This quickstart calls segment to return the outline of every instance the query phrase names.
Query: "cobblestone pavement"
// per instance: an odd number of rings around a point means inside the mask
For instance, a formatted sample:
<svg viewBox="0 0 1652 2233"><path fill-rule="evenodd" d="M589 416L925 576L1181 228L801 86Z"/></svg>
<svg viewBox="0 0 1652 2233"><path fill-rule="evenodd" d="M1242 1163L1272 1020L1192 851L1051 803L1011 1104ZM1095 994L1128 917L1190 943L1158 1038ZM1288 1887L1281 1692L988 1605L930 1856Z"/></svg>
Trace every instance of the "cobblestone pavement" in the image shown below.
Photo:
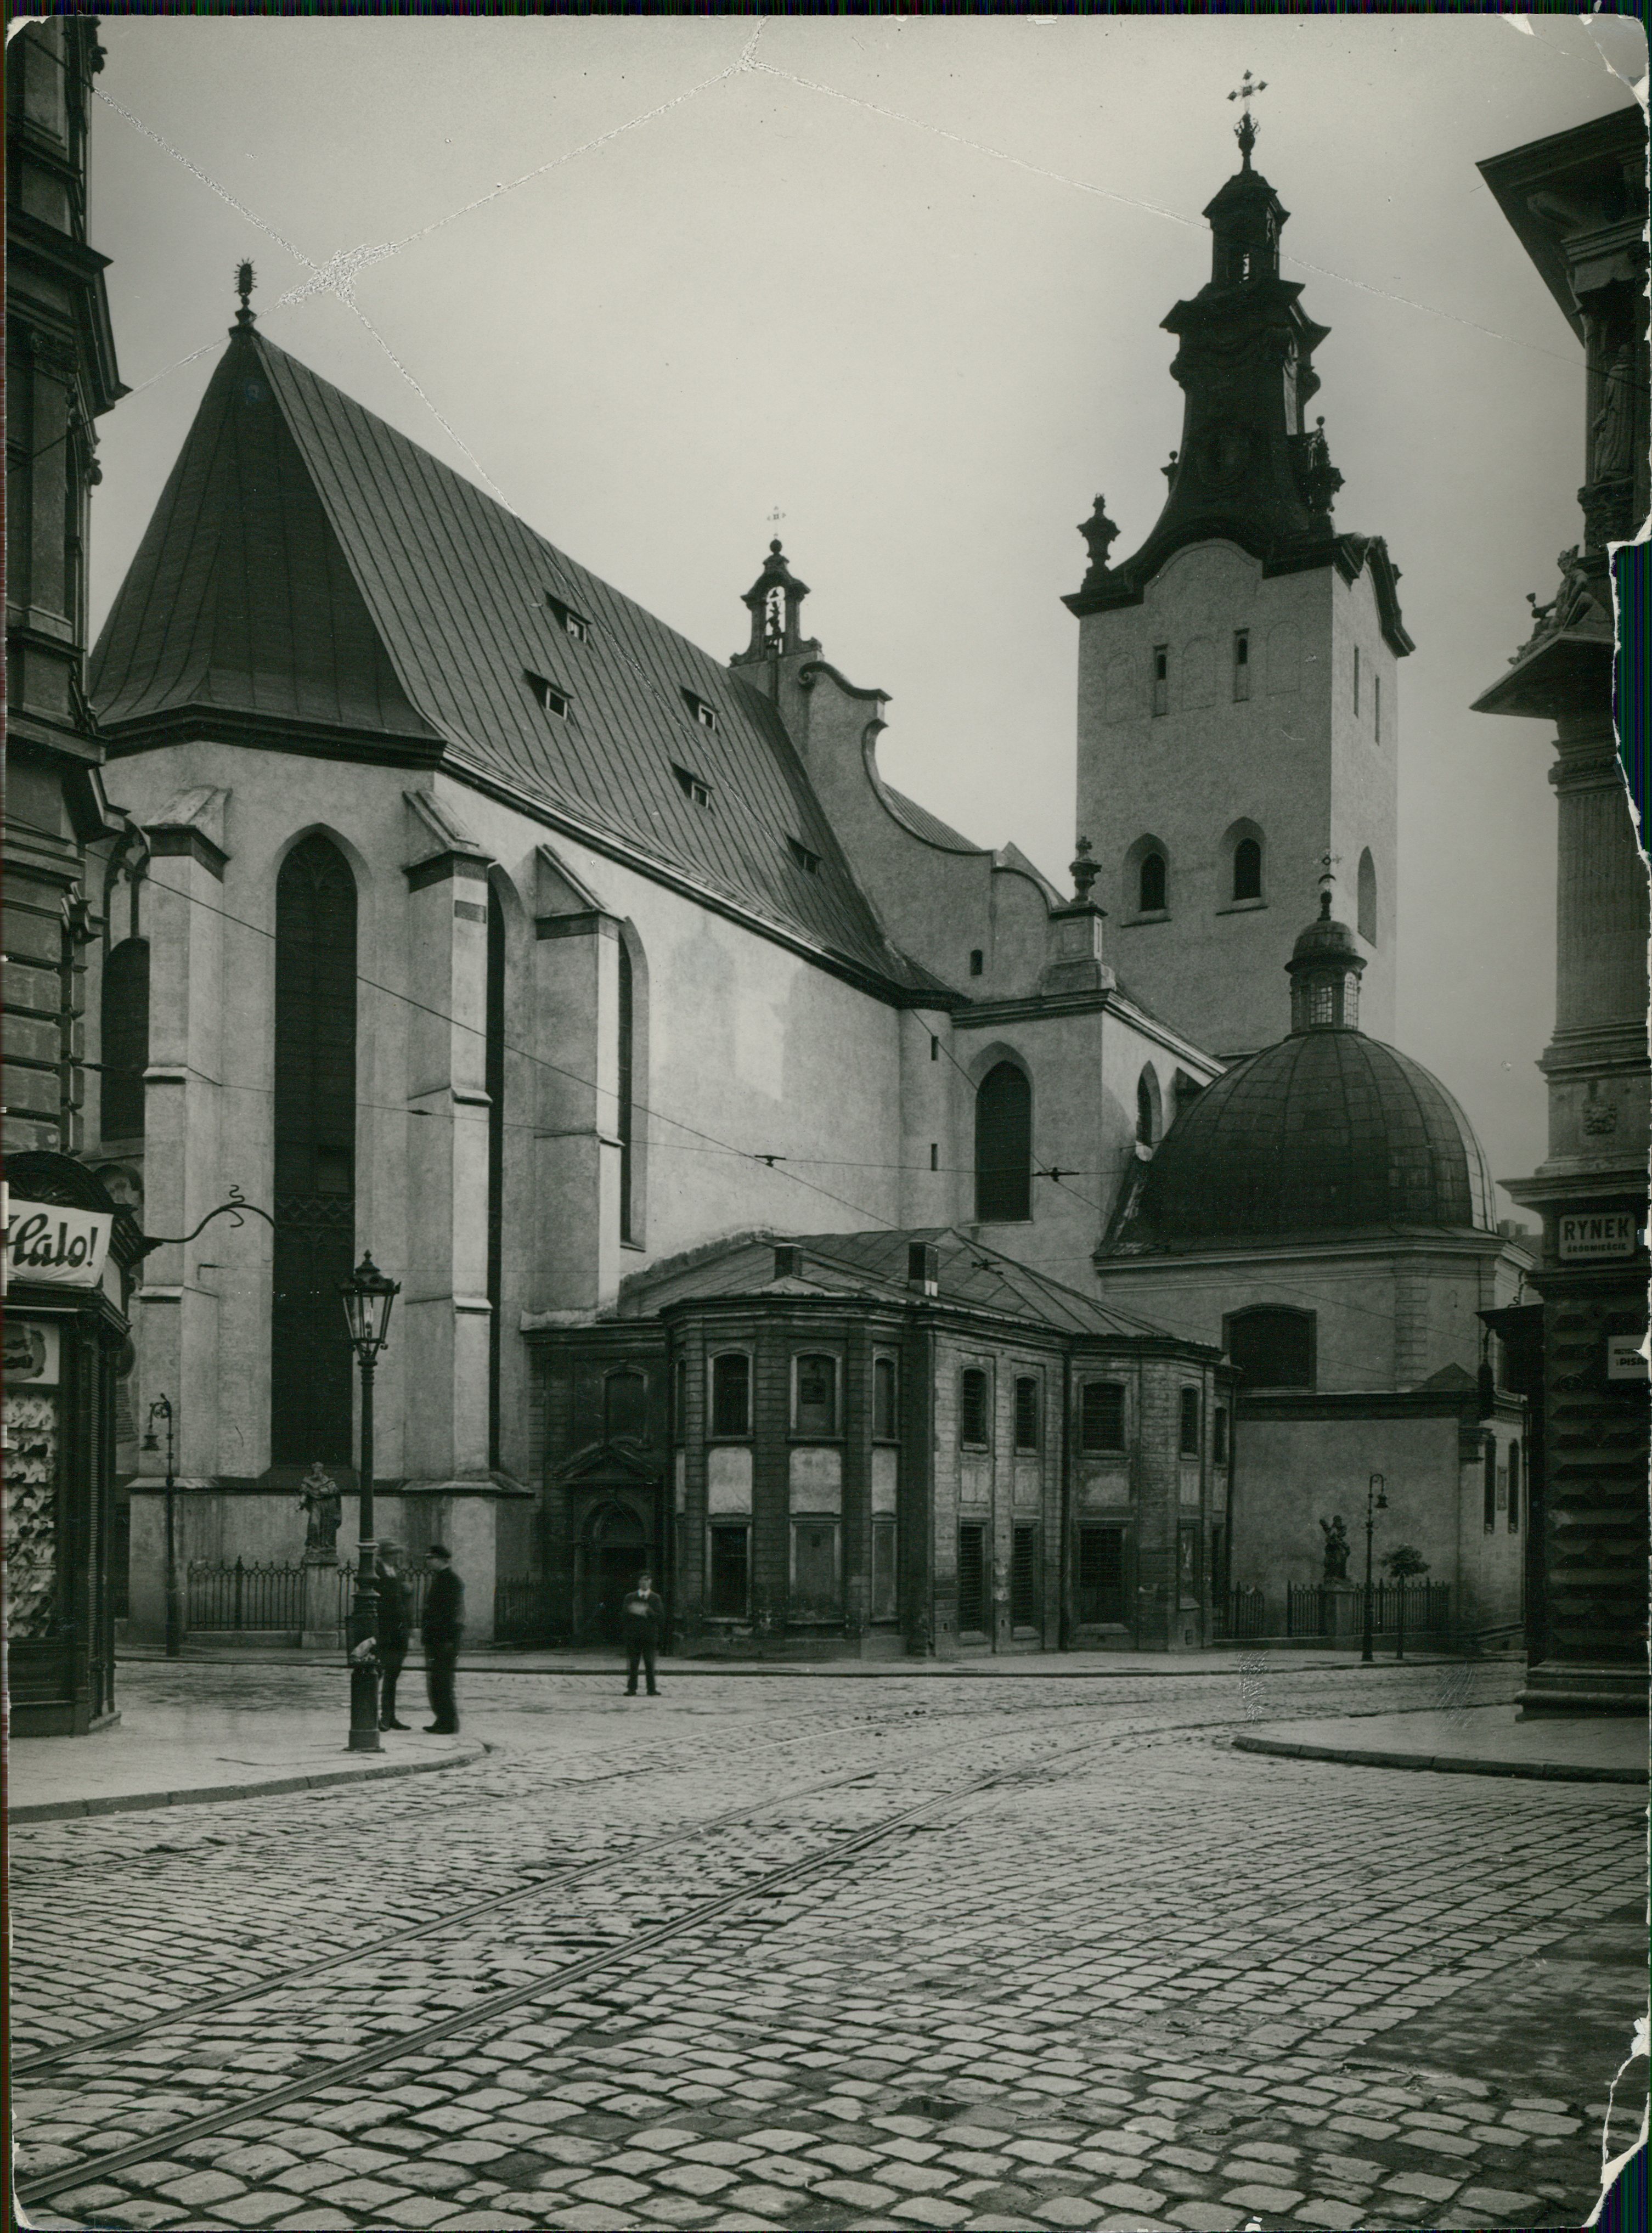
<svg viewBox="0 0 1652 2233"><path fill-rule="evenodd" d="M468 1676L467 1728L500 1748L473 1768L383 1783L172 1813L25 1826L13 1833L15 2093L24 2201L41 2226L327 2229L940 2228L1402 2228L1577 2224L1595 2199L1618 2034L1599 2026L1590 1943L1641 1911L1644 1800L1634 1789L1384 1771L1236 1754L1229 1740L1246 1720L1483 1702L1512 1694L1511 1668L1296 1671L1271 1660L1240 1678L786 1683L702 1677L632 1702L581 1676ZM313 1703L336 1678L321 1670L189 1667L129 1674L146 1696ZM1506 2052L1498 2024L1553 1947L1541 2068ZM1623 2081L1611 2145L1626 2145L1640 2108Z"/></svg>

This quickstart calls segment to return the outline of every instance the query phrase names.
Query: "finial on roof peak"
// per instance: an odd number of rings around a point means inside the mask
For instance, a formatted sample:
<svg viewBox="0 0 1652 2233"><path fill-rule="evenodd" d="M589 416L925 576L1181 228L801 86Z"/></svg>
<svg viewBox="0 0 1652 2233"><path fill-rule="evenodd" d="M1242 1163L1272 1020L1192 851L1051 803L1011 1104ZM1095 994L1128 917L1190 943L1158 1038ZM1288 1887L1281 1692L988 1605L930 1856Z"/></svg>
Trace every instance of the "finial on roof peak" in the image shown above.
<svg viewBox="0 0 1652 2233"><path fill-rule="evenodd" d="M256 283L255 269L250 260L244 259L237 267L235 285L241 302L237 316L235 330L248 331L256 324L256 314L251 310L250 300Z"/></svg>
<svg viewBox="0 0 1652 2233"><path fill-rule="evenodd" d="M1241 153L1243 171L1251 169L1251 156L1259 133L1251 113L1250 104L1253 98L1266 88L1266 81L1255 81L1247 68L1239 87L1231 91L1227 96L1230 101L1242 100L1246 104L1236 133Z"/></svg>

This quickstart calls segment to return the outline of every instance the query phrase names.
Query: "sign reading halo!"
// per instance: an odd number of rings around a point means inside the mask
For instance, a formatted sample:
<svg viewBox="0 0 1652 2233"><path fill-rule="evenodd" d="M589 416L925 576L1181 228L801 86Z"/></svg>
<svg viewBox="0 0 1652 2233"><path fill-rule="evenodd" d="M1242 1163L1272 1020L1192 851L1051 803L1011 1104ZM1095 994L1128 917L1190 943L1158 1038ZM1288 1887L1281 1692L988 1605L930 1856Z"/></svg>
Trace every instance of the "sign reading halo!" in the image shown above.
<svg viewBox="0 0 1652 2233"><path fill-rule="evenodd" d="M7 1198L6 1266L8 1279L90 1289L101 1284L114 1219L110 1214L23 1200L14 1196Z"/></svg>

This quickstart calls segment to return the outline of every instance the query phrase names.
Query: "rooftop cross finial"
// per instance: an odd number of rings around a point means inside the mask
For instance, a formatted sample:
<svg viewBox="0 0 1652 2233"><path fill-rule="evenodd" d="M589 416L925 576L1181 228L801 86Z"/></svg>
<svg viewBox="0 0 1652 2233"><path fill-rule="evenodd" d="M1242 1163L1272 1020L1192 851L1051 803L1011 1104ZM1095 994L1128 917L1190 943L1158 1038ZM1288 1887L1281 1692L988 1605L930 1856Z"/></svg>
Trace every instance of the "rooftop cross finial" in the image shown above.
<svg viewBox="0 0 1652 2233"><path fill-rule="evenodd" d="M1320 856L1320 920L1329 920L1330 914L1335 879L1335 867L1339 863L1341 856L1328 851Z"/></svg>
<svg viewBox="0 0 1652 2233"><path fill-rule="evenodd" d="M250 307L250 299L257 280L251 260L243 260L238 265L236 278L236 288L240 299L240 307L237 315L237 325L243 329L250 328L255 322L256 316Z"/></svg>
<svg viewBox="0 0 1652 2233"><path fill-rule="evenodd" d="M1249 171L1251 154L1259 136L1259 130L1251 114L1250 105L1254 97L1266 88L1266 81L1255 80L1247 68L1239 87L1231 91L1227 96L1230 101L1243 101L1246 105L1236 133L1241 153L1243 170Z"/></svg>

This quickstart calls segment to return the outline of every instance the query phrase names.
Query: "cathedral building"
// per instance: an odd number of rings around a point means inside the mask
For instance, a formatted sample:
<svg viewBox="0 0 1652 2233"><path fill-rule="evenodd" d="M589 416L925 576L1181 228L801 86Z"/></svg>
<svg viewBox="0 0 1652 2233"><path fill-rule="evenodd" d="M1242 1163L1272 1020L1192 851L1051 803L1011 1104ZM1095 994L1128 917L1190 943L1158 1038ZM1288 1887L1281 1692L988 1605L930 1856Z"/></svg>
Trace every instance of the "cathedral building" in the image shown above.
<svg viewBox="0 0 1652 2233"><path fill-rule="evenodd" d="M1337 475L1305 414L1320 338L1277 268L1281 205L1252 166L1248 117L1240 172L1213 202L1213 277L1170 317L1187 420L1163 516L1132 560L1109 563L1115 531L1098 504L1080 590L1079 843L1070 897L1014 848L982 849L886 783L877 760L887 699L828 660L777 542L745 595L746 642L725 662L698 648L268 339L246 299L96 649L93 688L128 833L106 845L92 1162L142 1198L150 1226L185 1234L235 1185L275 1220L157 1250L136 1300L142 1381L178 1386L187 1557L203 1567L298 1557L297 1485L314 1463L354 1489L351 1363L335 1289L364 1246L402 1286L380 1377L376 1473L385 1528L413 1552L438 1533L455 1546L478 1630L595 1640L638 1565L660 1570L678 1638L695 1648L893 1651L1198 1646L1224 1634L1235 1576L1274 1592L1320 1573L1320 1525L1391 1447L1415 1494L1405 1523L1474 1631L1519 1618L1508 1467L1520 1405L1480 1386L1481 1309L1512 1295L1523 1255L1498 1228L1479 1145L1446 1090L1392 1049L1397 661L1409 649L1383 544L1330 526ZM157 1481L131 1482L136 1621L154 1620ZM1319 878L1341 863L1357 920L1300 933ZM1317 1363L1278 1371L1263 1319L1280 1302ZM1273 1194L1235 1221L1234 1171L1271 1156Z"/></svg>

